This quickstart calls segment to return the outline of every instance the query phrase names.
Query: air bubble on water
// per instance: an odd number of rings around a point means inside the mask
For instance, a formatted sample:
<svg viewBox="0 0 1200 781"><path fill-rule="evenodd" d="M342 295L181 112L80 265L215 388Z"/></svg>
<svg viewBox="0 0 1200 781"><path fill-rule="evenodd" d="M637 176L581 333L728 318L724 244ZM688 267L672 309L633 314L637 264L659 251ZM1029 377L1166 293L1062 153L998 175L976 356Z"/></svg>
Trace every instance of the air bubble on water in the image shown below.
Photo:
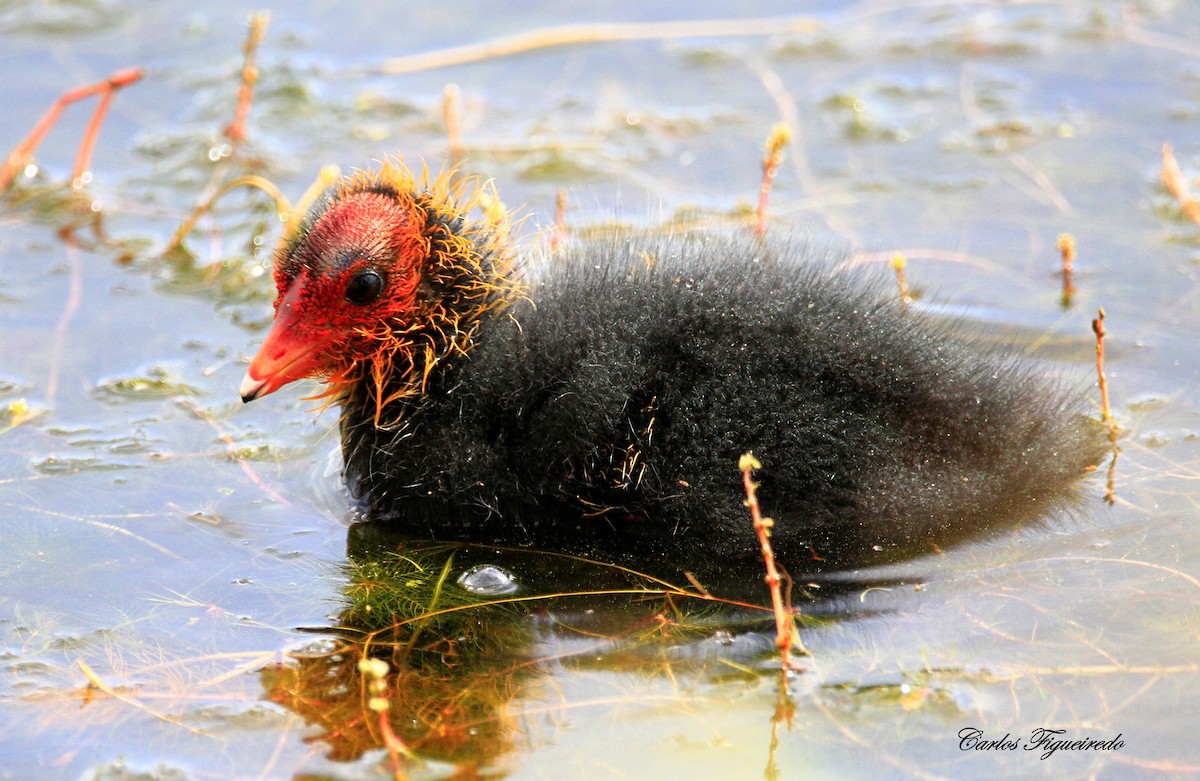
<svg viewBox="0 0 1200 781"><path fill-rule="evenodd" d="M465 571L458 579L457 583L472 594L492 596L513 593L520 587L514 576L509 572L495 565L484 564L475 566Z"/></svg>

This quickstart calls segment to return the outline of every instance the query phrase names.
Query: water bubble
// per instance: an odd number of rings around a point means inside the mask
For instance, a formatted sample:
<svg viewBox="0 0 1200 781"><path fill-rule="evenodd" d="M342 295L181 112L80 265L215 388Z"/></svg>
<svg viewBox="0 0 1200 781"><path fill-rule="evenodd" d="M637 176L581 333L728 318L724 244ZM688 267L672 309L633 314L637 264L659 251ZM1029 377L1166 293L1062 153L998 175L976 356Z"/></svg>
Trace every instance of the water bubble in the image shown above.
<svg viewBox="0 0 1200 781"><path fill-rule="evenodd" d="M724 646L728 646L733 644L736 638L730 631L723 629L719 629L713 634L712 639L719 644Z"/></svg>
<svg viewBox="0 0 1200 781"><path fill-rule="evenodd" d="M338 644L333 638L321 638L304 642L287 650L290 656L301 658L314 658L327 656L337 649Z"/></svg>
<svg viewBox="0 0 1200 781"><path fill-rule="evenodd" d="M475 566L465 571L458 579L457 583L472 594L492 596L512 593L518 590L519 586L514 576L509 572L494 565L483 564Z"/></svg>

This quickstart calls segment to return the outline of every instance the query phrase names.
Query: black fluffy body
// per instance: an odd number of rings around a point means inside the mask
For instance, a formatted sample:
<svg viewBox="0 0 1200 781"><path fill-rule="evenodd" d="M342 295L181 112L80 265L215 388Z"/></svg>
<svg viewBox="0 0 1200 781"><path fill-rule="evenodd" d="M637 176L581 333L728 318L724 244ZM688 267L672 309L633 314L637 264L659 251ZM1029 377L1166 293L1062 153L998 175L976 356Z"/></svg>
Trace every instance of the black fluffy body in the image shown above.
<svg viewBox="0 0 1200 781"><path fill-rule="evenodd" d="M588 555L704 570L758 553L737 467L739 455L751 450L761 461L759 501L776 522L772 535L777 554L794 573L888 561L1036 516L1062 497L1103 451L1103 439L1080 411L1080 398L1044 378L1032 365L952 336L853 274L837 273L797 248L768 251L754 242L711 237L591 244L547 259L531 276L530 297L485 318L466 353L439 362L421 396L407 400L397 425L376 428L372 403L354 394L344 402L343 442L348 484L374 515L435 538L541 546Z"/></svg>

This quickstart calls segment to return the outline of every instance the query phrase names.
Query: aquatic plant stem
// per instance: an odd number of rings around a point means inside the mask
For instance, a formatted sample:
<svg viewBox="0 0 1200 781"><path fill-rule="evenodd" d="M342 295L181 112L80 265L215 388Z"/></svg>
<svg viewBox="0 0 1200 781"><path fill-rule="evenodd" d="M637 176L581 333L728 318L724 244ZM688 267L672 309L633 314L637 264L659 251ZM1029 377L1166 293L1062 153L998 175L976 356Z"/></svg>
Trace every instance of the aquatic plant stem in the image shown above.
<svg viewBox="0 0 1200 781"><path fill-rule="evenodd" d="M233 120L224 130L225 135L236 143L247 139L246 123L252 103L254 87L258 79L259 72L256 66L256 56L258 48L266 33L270 18L270 14L264 11L251 15L249 22L249 31L244 48L244 57L237 103Z"/></svg>
<svg viewBox="0 0 1200 781"><path fill-rule="evenodd" d="M1183 212L1195 223L1200 224L1200 202L1193 197L1188 183L1173 153L1172 145L1168 142L1164 142L1162 146L1162 176L1165 185L1178 202Z"/></svg>
<svg viewBox="0 0 1200 781"><path fill-rule="evenodd" d="M265 11L250 16L249 30L244 48L244 56L240 88L232 122L225 128L224 133L232 143L223 147L219 156L212 159L220 161L214 168L191 216L181 224L169 241L162 254L166 255L177 249L202 216L208 212L219 197L237 186L249 186L262 190L274 199L280 220L287 220L291 215L291 206L275 185L263 177L255 175L243 175L223 184L219 184L226 175L239 145L248 135L246 124L252 102L253 88L258 78L258 70L255 64L257 48L265 36L270 16ZM284 234L293 229L285 225Z"/></svg>
<svg viewBox="0 0 1200 781"><path fill-rule="evenodd" d="M756 493L758 484L753 481L752 473L761 468L761 463L750 453L746 453L739 459L739 469L742 473L746 497L745 504L750 510L755 531L758 538L767 573L764 579L770 591L777 632L776 645L780 650L783 671L795 669L791 657L792 644L800 638L796 635L792 612L785 607L781 586L783 579L777 568L772 547L769 538L774 521L762 515Z"/></svg>
<svg viewBox="0 0 1200 781"><path fill-rule="evenodd" d="M1111 412L1106 375L1104 369L1104 339L1107 333L1104 327L1105 312L1102 306L1098 312L1098 317L1093 319L1092 327L1096 337L1096 366L1101 399L1102 417L1109 430L1109 438L1112 448L1112 457L1107 472L1105 502L1111 506L1116 502L1115 487L1115 469L1120 450L1117 443L1119 428Z"/></svg>
<svg viewBox="0 0 1200 781"><path fill-rule="evenodd" d="M278 216L281 221L291 218L292 208L287 199L272 182L258 175L243 175L227 183L203 200L192 213L177 229L168 242L162 254L167 255L179 247L203 215L208 212L219 197L232 190L243 186L259 189L271 197L275 203Z"/></svg>
<svg viewBox="0 0 1200 781"><path fill-rule="evenodd" d="M1092 328L1096 338L1096 367L1101 398L1102 415L1104 423L1109 427L1110 433L1115 434L1118 427L1112 415L1106 376L1104 368L1105 352L1104 340L1107 334L1104 325L1105 313L1102 306L1098 311L1098 317L1092 320Z"/></svg>
<svg viewBox="0 0 1200 781"><path fill-rule="evenodd" d="M768 138L766 146L766 153L762 163L762 174L760 182L758 201L755 214L755 232L757 236L762 237L766 231L767 210L772 183L781 160L783 150L791 138L791 131L789 127L782 123L774 125Z"/></svg>
<svg viewBox="0 0 1200 781"><path fill-rule="evenodd" d="M72 187L78 190L83 188L87 183L91 159L98 138L99 132L115 93L114 89L109 89L103 92L101 96L80 142L72 175Z"/></svg>
<svg viewBox="0 0 1200 781"><path fill-rule="evenodd" d="M907 262L906 256L898 253L892 257L890 264L895 272L897 281L901 305L905 307L909 306L914 300L908 285L905 271Z"/></svg>
<svg viewBox="0 0 1200 781"><path fill-rule="evenodd" d="M792 171L801 192L811 193L816 190L816 184L799 135L802 129L801 112L794 96L778 73L755 56L745 60L747 66L757 77L775 104L782 123L790 129L792 134L790 143L791 151L788 156Z"/></svg>
<svg viewBox="0 0 1200 781"><path fill-rule="evenodd" d="M43 115L23 141L8 155L0 169L0 191L6 190L18 172L27 165L34 151L51 129L67 105L99 93L103 96L92 117L80 143L73 175L73 182L79 183L88 169L98 134L113 94L116 90L140 79L143 74L140 68L128 68L115 73L103 81L69 90L63 93Z"/></svg>
<svg viewBox="0 0 1200 781"><path fill-rule="evenodd" d="M1065 233L1059 236L1057 240L1057 247L1062 257L1062 275L1063 281L1061 299L1062 305L1064 309L1071 307L1072 297L1076 291L1073 282L1073 265L1076 255L1076 242L1073 234Z"/></svg>
<svg viewBox="0 0 1200 781"><path fill-rule="evenodd" d="M380 736L388 753L394 781L403 781L408 778L402 758L415 761L416 756L395 733L388 719L390 708L387 677L390 669L388 664L380 658L363 658L358 661L359 672L370 679L367 684L369 694L368 709L377 714Z"/></svg>
<svg viewBox="0 0 1200 781"><path fill-rule="evenodd" d="M783 682L778 691L775 708L771 721L771 728L767 762L764 772L764 776L767 781L776 781L780 778L777 754L779 743L779 730L781 723L791 730L795 713L795 703L787 693L786 677L788 672L785 668L781 672L784 677Z"/></svg>

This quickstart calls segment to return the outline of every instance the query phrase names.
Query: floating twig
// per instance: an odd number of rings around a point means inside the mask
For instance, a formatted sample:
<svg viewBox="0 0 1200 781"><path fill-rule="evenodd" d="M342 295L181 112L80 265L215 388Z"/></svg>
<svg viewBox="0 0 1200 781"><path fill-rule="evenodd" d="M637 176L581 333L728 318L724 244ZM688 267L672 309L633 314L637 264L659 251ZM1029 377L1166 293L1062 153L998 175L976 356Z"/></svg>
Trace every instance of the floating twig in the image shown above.
<svg viewBox="0 0 1200 781"><path fill-rule="evenodd" d="M45 113L24 140L9 154L0 170L0 191L7 189L19 171L27 165L34 151L54 125L67 105L97 94L103 95L80 142L72 178L73 184L77 187L85 183L85 175L89 170L91 158L99 131L115 90L141 79L142 71L138 68L129 68L116 72L103 81L65 91Z"/></svg>
<svg viewBox="0 0 1200 781"><path fill-rule="evenodd" d="M902 306L906 307L913 303L914 299L908 285L905 271L907 263L906 257L902 254L897 253L890 259L890 264L896 274L897 283Z"/></svg>
<svg viewBox="0 0 1200 781"><path fill-rule="evenodd" d="M1076 257L1076 242L1074 236L1068 232L1059 236L1057 240L1057 247L1062 257L1062 277L1063 281L1061 302L1064 309L1071 306L1073 296L1076 290L1073 284L1073 264Z"/></svg>
<svg viewBox="0 0 1200 781"><path fill-rule="evenodd" d="M238 142L245 140L247 136L246 122L252 102L253 90L259 75L256 63L257 50L266 33L270 18L270 14L264 11L251 15L249 22L249 30L244 48L244 56L238 100L233 120L224 131L225 135L233 141Z"/></svg>
<svg viewBox="0 0 1200 781"><path fill-rule="evenodd" d="M782 151L791 139L791 129L783 123L778 123L772 127L766 146L766 154L762 163L762 176L760 182L759 194L755 217L755 234L760 237L766 233L766 217L770 191L775 174L782 159Z"/></svg>
<svg viewBox="0 0 1200 781"><path fill-rule="evenodd" d="M97 675L83 659L77 659L76 662L91 686L118 700L141 710L155 718L162 721L184 729L193 734L216 739L214 736L189 725L178 718L157 711L134 698L122 693L106 683Z"/></svg>
<svg viewBox="0 0 1200 781"><path fill-rule="evenodd" d="M743 19L721 19L657 22L605 23L555 26L511 36L424 53L390 59L365 71L393 75L426 70L473 62L541 49L590 43L699 37L775 36L788 33L809 32L820 28L820 24L811 18L799 17L762 17ZM349 71L354 76L361 72Z"/></svg>
<svg viewBox="0 0 1200 781"><path fill-rule="evenodd" d="M1200 203L1193 198L1189 185L1173 153L1172 147L1169 142L1164 142L1162 148L1162 173L1164 184L1179 203L1182 210L1193 222L1200 224Z"/></svg>
<svg viewBox="0 0 1200 781"><path fill-rule="evenodd" d="M740 457L738 467L742 474L746 497L745 504L750 510L755 531L758 537L767 573L764 579L770 590L777 634L776 645L780 650L782 667L785 672L794 668L791 658L791 650L794 642L799 652L806 653L796 631L792 613L785 605L781 586L783 579L776 566L774 554L769 539L774 520L762 516L756 493L758 485L752 478L752 473L763 466L750 452Z"/></svg>
<svg viewBox="0 0 1200 781"><path fill-rule="evenodd" d="M459 100L461 96L461 90L457 84L451 83L445 86L443 93L443 115L446 128L448 144L448 155L452 165L457 163L461 158L463 153Z"/></svg>

